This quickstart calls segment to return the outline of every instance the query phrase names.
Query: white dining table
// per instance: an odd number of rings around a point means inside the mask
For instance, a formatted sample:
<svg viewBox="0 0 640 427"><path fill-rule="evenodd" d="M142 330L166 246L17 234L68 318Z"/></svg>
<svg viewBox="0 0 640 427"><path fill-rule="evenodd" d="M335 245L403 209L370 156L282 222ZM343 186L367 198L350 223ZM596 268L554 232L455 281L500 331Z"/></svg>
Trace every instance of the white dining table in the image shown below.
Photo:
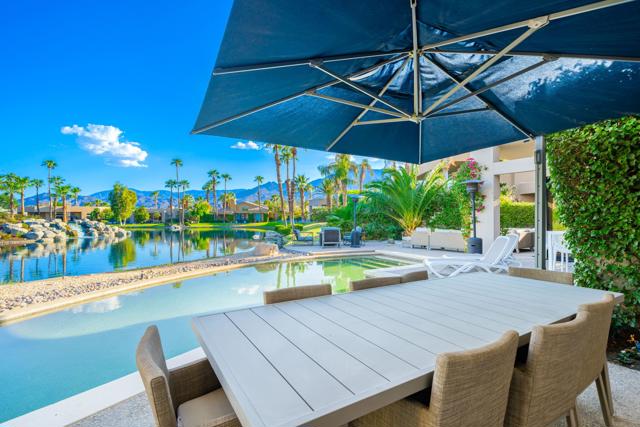
<svg viewBox="0 0 640 427"><path fill-rule="evenodd" d="M329 296L319 297L203 315L193 319L193 328L243 427L288 427L298 426L337 427L430 386L437 356L442 353L461 351L479 347L496 340L507 330L518 331L521 345L527 344L533 326L567 321L575 315L579 305L601 300L606 292L597 290L489 273L470 273L448 278L415 282ZM614 293L617 303L623 302L623 294Z"/></svg>

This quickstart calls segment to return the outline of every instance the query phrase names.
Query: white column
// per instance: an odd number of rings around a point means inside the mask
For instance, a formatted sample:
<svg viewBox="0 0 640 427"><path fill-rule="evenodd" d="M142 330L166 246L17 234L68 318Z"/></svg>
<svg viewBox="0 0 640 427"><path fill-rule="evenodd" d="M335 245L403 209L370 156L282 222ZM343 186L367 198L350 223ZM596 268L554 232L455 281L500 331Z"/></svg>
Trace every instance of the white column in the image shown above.
<svg viewBox="0 0 640 427"><path fill-rule="evenodd" d="M499 160L499 149L494 147L470 152L470 156L475 159L478 163L487 168L482 173L483 184L482 184L479 192L485 196L484 204L486 208L481 212L477 214L477 236L483 240L483 252L486 252L490 245L500 234L500 189L499 174L496 174L495 165Z"/></svg>

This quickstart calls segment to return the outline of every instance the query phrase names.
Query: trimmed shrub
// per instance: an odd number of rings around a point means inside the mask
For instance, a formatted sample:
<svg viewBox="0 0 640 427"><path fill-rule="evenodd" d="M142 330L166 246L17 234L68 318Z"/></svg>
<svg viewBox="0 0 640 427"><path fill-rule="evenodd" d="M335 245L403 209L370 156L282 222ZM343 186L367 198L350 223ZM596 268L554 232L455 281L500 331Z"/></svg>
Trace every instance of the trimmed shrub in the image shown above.
<svg viewBox="0 0 640 427"><path fill-rule="evenodd" d="M620 332L638 327L638 320L640 313L640 209L640 120L634 116L615 120L609 120L548 136L548 158L551 180L551 190L557 203L559 219L567 228L565 238L575 258L575 278L577 285L625 293L625 303L614 312L613 326Z"/></svg>
<svg viewBox="0 0 640 427"><path fill-rule="evenodd" d="M502 198L500 205L500 224L502 229L517 228L533 228L535 225L535 204L528 202L518 202L512 201L506 198Z"/></svg>

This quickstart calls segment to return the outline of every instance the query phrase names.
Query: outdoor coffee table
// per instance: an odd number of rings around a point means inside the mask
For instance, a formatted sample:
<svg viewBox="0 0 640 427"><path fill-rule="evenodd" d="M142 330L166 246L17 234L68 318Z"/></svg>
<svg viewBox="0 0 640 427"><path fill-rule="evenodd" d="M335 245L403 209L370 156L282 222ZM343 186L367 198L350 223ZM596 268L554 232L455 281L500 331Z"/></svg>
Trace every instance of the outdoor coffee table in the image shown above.
<svg viewBox="0 0 640 427"><path fill-rule="evenodd" d="M506 331L512 329L520 333L520 344L527 344L533 325L566 321L574 316L580 304L600 301L606 292L590 289L487 273L471 273L449 278L416 282L343 294L307 299L200 316L193 319L194 330L243 427L328 426L335 427L428 387L431 382L437 355L444 352L459 351L481 346L497 339ZM616 303L622 302L623 294L615 293Z"/></svg>

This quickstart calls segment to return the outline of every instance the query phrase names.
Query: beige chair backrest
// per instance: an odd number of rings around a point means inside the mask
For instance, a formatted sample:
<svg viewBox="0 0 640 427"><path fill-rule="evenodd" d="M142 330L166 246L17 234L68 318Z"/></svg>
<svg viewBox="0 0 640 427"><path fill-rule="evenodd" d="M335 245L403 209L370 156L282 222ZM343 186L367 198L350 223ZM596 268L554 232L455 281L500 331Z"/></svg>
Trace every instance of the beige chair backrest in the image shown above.
<svg viewBox="0 0 640 427"><path fill-rule="evenodd" d="M518 343L518 333L509 330L497 341L481 348L455 353L443 353L437 358L429 406L430 425L439 426L501 427L504 420L509 390Z"/></svg>
<svg viewBox="0 0 640 427"><path fill-rule="evenodd" d="M529 268L513 267L509 267L508 275L512 276L526 278L536 280L554 282L562 284L573 285L574 283L574 278L572 273Z"/></svg>
<svg viewBox="0 0 640 427"><path fill-rule="evenodd" d="M580 313L588 313L588 332L587 347L582 355L584 364L578 382L579 392L581 392L589 386L600 374L606 361L606 350L613 311L615 304L614 296L608 293L601 302L581 305L578 311Z"/></svg>
<svg viewBox="0 0 640 427"><path fill-rule="evenodd" d="M353 281L350 282L349 287L350 291L356 291L373 288L392 285L401 284L401 276L390 276L388 277L371 278Z"/></svg>
<svg viewBox="0 0 640 427"><path fill-rule="evenodd" d="M332 292L331 285L327 284L321 284L317 285L297 286L295 287L278 289L264 292L263 297L264 304L271 304L288 301L321 296L331 295Z"/></svg>
<svg viewBox="0 0 640 427"><path fill-rule="evenodd" d="M170 377L162 347L159 333L156 326L150 326L146 331L139 343L136 352L136 364L140 374L148 397L150 402L152 411L158 427L175 427L177 423L176 414L176 408L172 399L170 385Z"/></svg>
<svg viewBox="0 0 640 427"><path fill-rule="evenodd" d="M416 271L413 271L405 274L401 276L401 283L404 283L417 281L428 280L429 276L428 275L428 271L426 270L420 270Z"/></svg>
<svg viewBox="0 0 640 427"><path fill-rule="evenodd" d="M533 326L526 365L515 369L513 377L505 426L532 427L543 427L564 416L574 407L578 391L577 382L580 370L579 359L584 352L588 330L587 313L579 313L573 321L551 325Z"/></svg>

